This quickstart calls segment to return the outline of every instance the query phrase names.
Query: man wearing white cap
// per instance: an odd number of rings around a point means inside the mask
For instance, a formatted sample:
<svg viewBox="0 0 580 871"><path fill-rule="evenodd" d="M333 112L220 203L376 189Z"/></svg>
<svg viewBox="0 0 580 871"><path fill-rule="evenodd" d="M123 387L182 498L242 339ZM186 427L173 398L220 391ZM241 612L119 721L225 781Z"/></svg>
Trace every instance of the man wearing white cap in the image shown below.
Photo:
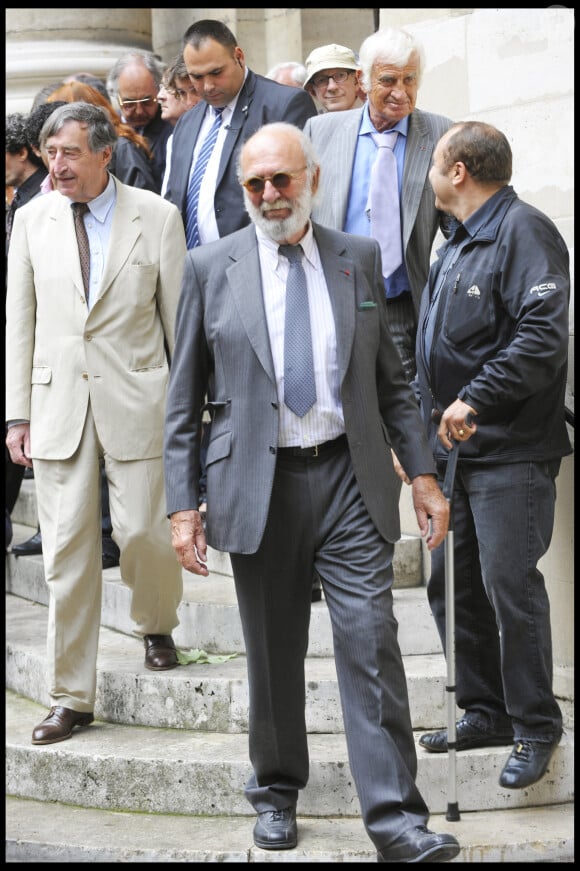
<svg viewBox="0 0 580 871"><path fill-rule="evenodd" d="M360 71L354 52L349 48L336 44L331 44L315 48L305 61L307 76L304 87L318 103L324 111L333 112L357 108L364 103L364 92L360 91L359 82Z"/></svg>
<svg viewBox="0 0 580 871"><path fill-rule="evenodd" d="M420 298L428 276L433 243L439 228L446 237L454 227L454 219L438 210L428 176L435 144L452 124L452 119L416 108L417 94L425 64L423 47L411 34L401 29L385 28L366 38L359 49L360 81L368 97L363 107L345 112L320 114L307 120L304 131L313 141L322 166L321 183L313 211L313 219L324 225L358 235L372 236L380 243L389 323L409 381L415 376L415 344Z"/></svg>

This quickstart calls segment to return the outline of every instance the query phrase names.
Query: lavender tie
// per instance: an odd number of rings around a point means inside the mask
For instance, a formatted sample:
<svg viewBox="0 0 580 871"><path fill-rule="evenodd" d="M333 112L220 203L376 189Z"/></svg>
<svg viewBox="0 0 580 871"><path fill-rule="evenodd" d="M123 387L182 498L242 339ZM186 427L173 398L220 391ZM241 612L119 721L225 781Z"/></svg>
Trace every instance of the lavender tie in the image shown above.
<svg viewBox="0 0 580 871"><path fill-rule="evenodd" d="M384 277L388 278L402 263L402 251L401 228L397 170L397 164L393 149L399 133L384 133L371 135L378 148L378 152L372 168L369 195L371 234L380 244Z"/></svg>

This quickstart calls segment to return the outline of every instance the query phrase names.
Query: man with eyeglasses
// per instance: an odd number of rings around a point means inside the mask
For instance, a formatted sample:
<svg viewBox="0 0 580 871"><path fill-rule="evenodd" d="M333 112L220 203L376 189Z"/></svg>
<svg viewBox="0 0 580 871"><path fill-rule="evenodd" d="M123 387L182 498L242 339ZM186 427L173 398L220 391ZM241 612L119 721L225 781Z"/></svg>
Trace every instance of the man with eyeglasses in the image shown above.
<svg viewBox="0 0 580 871"><path fill-rule="evenodd" d="M157 98L165 66L153 53L135 49L119 58L114 65L107 78L107 87L113 106L118 105L122 120L147 139L152 152L152 166L157 188L157 193L161 191L166 161L166 143L173 131L173 126L161 117L161 108Z"/></svg>
<svg viewBox="0 0 580 871"><path fill-rule="evenodd" d="M361 100L360 80L360 71L354 52L343 45L331 44L314 49L306 60L307 75L304 87L321 106L323 111L328 112L342 111L359 107L364 103L364 92Z"/></svg>
<svg viewBox="0 0 580 871"><path fill-rule="evenodd" d="M252 225L213 243L188 251L185 262L166 410L164 461L167 501L174 549L184 570L207 577L207 545L230 554L244 637L250 694L249 744L252 769L244 794L257 813L253 843L265 850L288 850L298 846L297 803L309 777L304 664L308 643L313 571L322 577L333 631L335 658L350 767L359 798L363 822L382 862L449 861L460 852L455 837L428 830L429 810L416 784L417 759L392 596L394 542L400 537L398 498L401 486L392 463L389 438L410 464L416 518L430 550L445 538L449 507L435 480L435 466L416 403L388 329L378 242L316 225L310 217L321 171L311 140L293 124L266 124L242 146L237 174ZM208 455L207 539L197 506L196 472L201 440L198 410L211 386L213 420ZM301 329L298 322L307 312L310 324ZM299 375L298 392L292 393L293 374ZM301 373L301 362L310 358L311 366ZM294 307L295 292L305 294Z"/></svg>
<svg viewBox="0 0 580 871"><path fill-rule="evenodd" d="M362 108L339 113L324 113L308 121L304 128L316 146L323 169L321 189L313 213L314 219L325 225L359 235L372 236L380 242L383 261L385 290L391 331L400 353L408 380L415 376L415 341L420 300L428 275L433 243L439 229L447 237L457 222L437 209L428 177L433 152L440 137L453 124L450 118L416 109L417 95L425 65L424 50L416 37L401 29L385 28L366 38L361 45L358 58L361 72L361 84L368 97ZM387 186L387 173L381 170L373 184L373 167L387 143L391 144L392 186Z"/></svg>

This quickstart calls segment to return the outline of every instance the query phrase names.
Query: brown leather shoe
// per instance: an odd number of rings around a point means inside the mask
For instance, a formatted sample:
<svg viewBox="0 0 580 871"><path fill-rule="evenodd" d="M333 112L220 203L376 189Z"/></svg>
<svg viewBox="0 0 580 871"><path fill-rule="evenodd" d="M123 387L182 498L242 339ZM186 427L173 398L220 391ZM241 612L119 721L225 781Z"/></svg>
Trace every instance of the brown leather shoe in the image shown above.
<svg viewBox="0 0 580 871"><path fill-rule="evenodd" d="M145 667L152 670L167 670L175 668L178 664L176 649L171 635L144 635L145 652Z"/></svg>
<svg viewBox="0 0 580 871"><path fill-rule="evenodd" d="M60 706L53 706L45 720L34 728L32 735L32 744L41 745L59 742L71 738L73 727L90 725L94 718L93 713L80 712Z"/></svg>

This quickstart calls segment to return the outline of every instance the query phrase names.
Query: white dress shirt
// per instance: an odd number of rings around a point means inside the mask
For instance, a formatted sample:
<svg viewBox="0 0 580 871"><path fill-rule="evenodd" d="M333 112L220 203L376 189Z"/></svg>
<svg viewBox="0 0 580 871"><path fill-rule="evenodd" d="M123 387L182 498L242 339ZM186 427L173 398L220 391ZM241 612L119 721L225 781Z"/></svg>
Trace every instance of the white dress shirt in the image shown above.
<svg viewBox="0 0 580 871"><path fill-rule="evenodd" d="M291 446L310 447L338 437L344 432L344 420L340 396L339 375L337 365L336 332L332 307L318 249L313 234L311 224L307 232L300 242L304 253L303 264L307 282L313 346L313 355L317 400L308 413L301 418L294 414L284 403L284 338L286 283L289 267L287 258L277 252L279 245L256 227L260 262L264 303L277 386L280 414L279 447Z"/></svg>

